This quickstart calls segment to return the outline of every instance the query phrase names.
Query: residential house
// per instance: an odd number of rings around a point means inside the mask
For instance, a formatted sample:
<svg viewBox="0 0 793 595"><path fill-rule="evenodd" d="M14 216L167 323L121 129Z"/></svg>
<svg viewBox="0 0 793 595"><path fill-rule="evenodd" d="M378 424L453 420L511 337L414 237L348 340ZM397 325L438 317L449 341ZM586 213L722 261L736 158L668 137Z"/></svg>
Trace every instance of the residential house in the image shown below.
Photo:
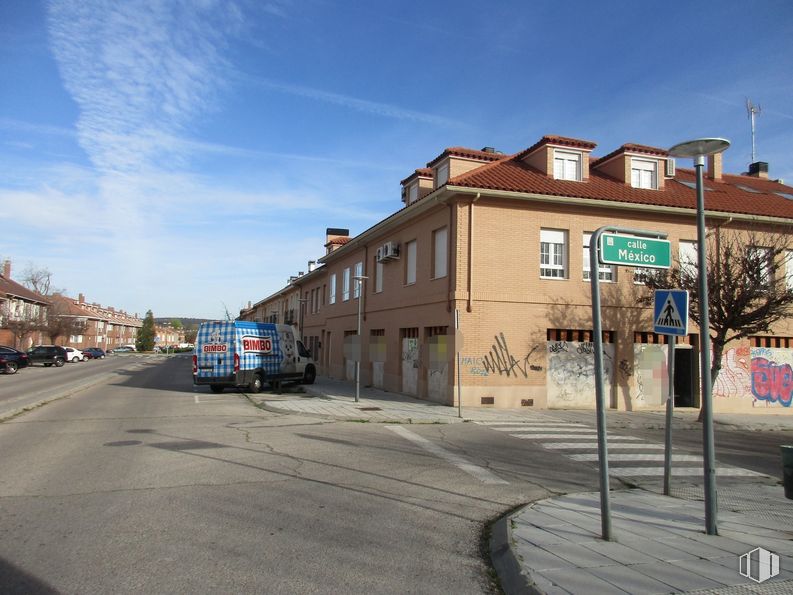
<svg viewBox="0 0 793 595"><path fill-rule="evenodd" d="M42 329L46 326L49 303L48 299L16 282L11 279L12 262L6 259L0 272L0 344L10 346L24 351L32 345L41 343L45 336Z"/></svg>
<svg viewBox="0 0 793 595"><path fill-rule="evenodd" d="M99 304L86 302L84 294L80 293L76 299L58 294L51 296L54 316L72 324L62 324L61 328L65 329L65 335L56 339L58 343L78 348L97 347L107 350L123 345L134 345L143 321L136 315L132 315L112 307L104 307Z"/></svg>
<svg viewBox="0 0 793 595"><path fill-rule="evenodd" d="M348 337L357 334L359 296L365 345L361 366L363 384L452 405L461 393L463 406L557 408L594 406L591 270L587 249L593 232L607 225L666 233L675 261L690 261L697 248L695 171L677 166L664 149L628 143L597 159L594 141L547 135L525 150L509 155L491 149L449 148L401 181L403 208L354 238L330 232L320 266L256 305L258 312L266 312L285 295L299 289L303 337L320 365L320 374L353 380L355 367L344 347ZM597 265L602 291L607 403L611 408L630 410L662 407L665 397L667 338L653 333L652 309L639 303L647 294L642 267ZM755 411L790 407L792 394L793 324L785 318L767 334L730 344L713 390L715 411ZM753 164L746 175L724 174L720 155L710 156L705 180L706 224L710 234L762 231L777 233L793 224L793 188L768 178L766 163ZM675 386L679 406L699 406L698 331L692 324L688 336L677 339Z"/></svg>

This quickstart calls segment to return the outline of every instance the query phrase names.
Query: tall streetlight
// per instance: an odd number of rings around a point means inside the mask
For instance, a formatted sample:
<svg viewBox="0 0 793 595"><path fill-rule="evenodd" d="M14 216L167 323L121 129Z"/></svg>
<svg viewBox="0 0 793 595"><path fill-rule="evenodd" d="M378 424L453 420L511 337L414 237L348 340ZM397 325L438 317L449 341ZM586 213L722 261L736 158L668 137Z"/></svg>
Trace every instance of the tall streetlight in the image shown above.
<svg viewBox="0 0 793 595"><path fill-rule="evenodd" d="M362 355L362 341L361 337L362 327L362 308L363 288L364 280L368 279L369 276L357 275L352 278L357 282L358 294L358 322L357 327L358 351L356 361L356 384L355 403L359 402L360 392L360 362Z"/></svg>
<svg viewBox="0 0 793 595"><path fill-rule="evenodd" d="M698 282L700 321L699 328L700 342L701 390L701 401L703 416L703 448L705 511L706 530L709 535L717 535L717 498L715 482L715 462L713 428L711 362L709 327L709 308L706 251L706 243L703 173L705 156L721 153L731 145L728 140L720 138L701 138L677 144L668 150L671 156L693 158L696 172L697 222Z"/></svg>

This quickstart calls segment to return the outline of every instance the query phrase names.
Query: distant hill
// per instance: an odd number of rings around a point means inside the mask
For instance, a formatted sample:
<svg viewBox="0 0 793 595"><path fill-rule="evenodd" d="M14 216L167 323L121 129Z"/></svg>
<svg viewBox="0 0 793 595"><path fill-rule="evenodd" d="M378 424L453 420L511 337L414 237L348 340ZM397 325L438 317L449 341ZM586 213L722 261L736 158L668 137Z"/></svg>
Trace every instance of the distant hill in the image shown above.
<svg viewBox="0 0 793 595"><path fill-rule="evenodd" d="M195 318L177 317L163 317L159 318L155 317L154 319L155 323L159 325L163 324L170 323L174 320L179 320L182 324L183 328L187 329L196 328L203 322L210 320L210 319Z"/></svg>

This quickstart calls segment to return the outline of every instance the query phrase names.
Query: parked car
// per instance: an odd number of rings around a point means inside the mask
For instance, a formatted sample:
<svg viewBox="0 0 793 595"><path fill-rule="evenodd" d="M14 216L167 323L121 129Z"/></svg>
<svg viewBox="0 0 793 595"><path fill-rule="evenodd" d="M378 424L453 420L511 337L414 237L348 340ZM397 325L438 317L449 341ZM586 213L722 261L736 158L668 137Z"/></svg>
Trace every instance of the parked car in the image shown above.
<svg viewBox="0 0 793 595"><path fill-rule="evenodd" d="M68 354L65 348L61 346L47 345L40 345L30 349L27 353L29 357L29 363L34 364L38 363L42 364L46 367L54 366L61 367L66 363Z"/></svg>
<svg viewBox="0 0 793 595"><path fill-rule="evenodd" d="M64 347L67 353L67 362L75 362L84 361L88 358L83 354L82 350L77 349L72 347Z"/></svg>
<svg viewBox="0 0 793 595"><path fill-rule="evenodd" d="M129 346L120 346L108 351L108 353L118 354L119 353L128 353L133 352L136 350Z"/></svg>
<svg viewBox="0 0 793 595"><path fill-rule="evenodd" d="M29 358L27 354L23 352L7 346L0 346L0 370L4 371L7 374L14 374L20 368L27 367L29 363Z"/></svg>
<svg viewBox="0 0 793 595"><path fill-rule="evenodd" d="M90 359L103 359L105 356L105 351L100 348L96 347L90 347L83 350L83 353Z"/></svg>

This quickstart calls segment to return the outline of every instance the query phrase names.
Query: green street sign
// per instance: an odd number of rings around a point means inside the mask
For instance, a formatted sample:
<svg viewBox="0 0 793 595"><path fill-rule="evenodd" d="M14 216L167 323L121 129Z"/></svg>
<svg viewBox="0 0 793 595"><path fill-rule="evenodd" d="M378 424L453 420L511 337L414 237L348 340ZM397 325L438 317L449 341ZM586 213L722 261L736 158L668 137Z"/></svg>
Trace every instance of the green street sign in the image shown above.
<svg viewBox="0 0 793 595"><path fill-rule="evenodd" d="M600 235L599 261L604 264L609 264L649 268L659 268L668 269L671 265L671 241L665 240L634 236L619 235L610 233L604 233Z"/></svg>

